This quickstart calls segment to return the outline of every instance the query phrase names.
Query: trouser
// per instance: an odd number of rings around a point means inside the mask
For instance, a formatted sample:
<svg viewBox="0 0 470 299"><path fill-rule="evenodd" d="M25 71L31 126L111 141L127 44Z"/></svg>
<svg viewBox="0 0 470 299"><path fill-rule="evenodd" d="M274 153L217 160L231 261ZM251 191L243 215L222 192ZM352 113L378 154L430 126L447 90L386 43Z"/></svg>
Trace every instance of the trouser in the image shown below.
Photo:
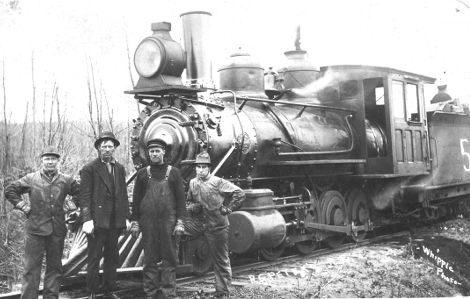
<svg viewBox="0 0 470 299"><path fill-rule="evenodd" d="M231 283L231 278L232 274L230 261L228 244L229 240L229 227L224 227L213 229L205 229L203 223L193 218L185 222L185 232L194 237L197 237L203 235L207 243L209 249L209 253L214 265L215 283L216 295L229 295L229 287Z"/></svg>
<svg viewBox="0 0 470 299"><path fill-rule="evenodd" d="M46 266L43 291L43 298L58 298L59 293L60 281L62 274L62 266L61 262L64 245L64 236L59 236L52 234L48 236L40 236L27 233L25 243L25 251L24 270L21 299L27 299L38 298L38 294L41 270L44 254L46 252Z"/></svg>
<svg viewBox="0 0 470 299"><path fill-rule="evenodd" d="M95 228L94 233L87 236L88 244L87 253L88 251L87 275L86 279L87 287L90 292L97 292L99 288L99 267L101 258L104 257L103 266L103 283L102 287L105 292L117 290L116 279L116 271L119 261L119 255L118 240L121 229L111 229Z"/></svg>
<svg viewBox="0 0 470 299"><path fill-rule="evenodd" d="M177 255L177 249L175 237L171 235L176 220L174 216L170 216L163 220L157 216L152 219L143 219L142 223L142 237L144 252L143 281L143 285L146 296L151 297L156 297L160 290L165 297L176 297L176 277Z"/></svg>

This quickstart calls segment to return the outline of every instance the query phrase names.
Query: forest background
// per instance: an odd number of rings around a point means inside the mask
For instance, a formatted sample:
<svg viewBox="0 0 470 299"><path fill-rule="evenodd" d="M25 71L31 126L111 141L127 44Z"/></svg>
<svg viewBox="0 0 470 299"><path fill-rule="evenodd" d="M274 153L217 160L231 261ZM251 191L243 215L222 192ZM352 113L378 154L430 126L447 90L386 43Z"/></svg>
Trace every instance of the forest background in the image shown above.
<svg viewBox="0 0 470 299"><path fill-rule="evenodd" d="M134 170L129 153L129 133L132 121L115 120L114 108L110 102L92 59L88 59L86 79L87 98L83 102L85 115L76 116L77 111L68 111L66 93L62 92L60 84L55 81L46 86L37 87L36 63L34 53L31 53L29 80L22 82L23 87L31 89L31 94L24 106L16 105L16 91L8 89L9 72L3 59L0 77L1 100L0 133L0 293L11 291L19 288L23 269L24 241L24 223L26 219L23 213L15 209L4 197L4 188L11 182L40 168L40 154L45 147L50 145L55 146L61 155L59 165L60 171L79 179L79 170L84 165L99 155L93 145L99 134L104 131L112 131L121 143L115 153L116 159L126 167L128 175ZM13 12L19 8L19 0L13 0L6 3L2 8ZM12 110L8 107L14 107L15 113L23 112L23 121L12 119ZM133 113L137 116L140 109L139 104L135 101ZM134 84L130 70L128 87ZM73 235L70 231L68 241Z"/></svg>

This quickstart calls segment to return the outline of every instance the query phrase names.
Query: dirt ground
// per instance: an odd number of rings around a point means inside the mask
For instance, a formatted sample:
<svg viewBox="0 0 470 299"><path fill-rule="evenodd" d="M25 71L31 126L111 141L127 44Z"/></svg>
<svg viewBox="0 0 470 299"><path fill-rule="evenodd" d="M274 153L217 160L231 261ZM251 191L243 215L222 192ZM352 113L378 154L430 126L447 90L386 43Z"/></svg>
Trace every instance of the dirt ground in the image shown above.
<svg viewBox="0 0 470 299"><path fill-rule="evenodd" d="M326 257L307 259L300 264L281 265L280 268L257 271L248 276L234 276L230 298L333 298L412 297L448 297L469 295L470 275L460 268L467 265L466 255L462 257L462 249L470 244L470 219L456 219L432 226L427 226L414 230L410 236L391 242L355 248L346 252L332 254ZM209 298L207 292L213 286L208 282L201 285L191 285L192 291L182 289L180 295L184 298ZM194 288L200 288L200 292L194 292ZM470 255L470 249L463 253Z"/></svg>

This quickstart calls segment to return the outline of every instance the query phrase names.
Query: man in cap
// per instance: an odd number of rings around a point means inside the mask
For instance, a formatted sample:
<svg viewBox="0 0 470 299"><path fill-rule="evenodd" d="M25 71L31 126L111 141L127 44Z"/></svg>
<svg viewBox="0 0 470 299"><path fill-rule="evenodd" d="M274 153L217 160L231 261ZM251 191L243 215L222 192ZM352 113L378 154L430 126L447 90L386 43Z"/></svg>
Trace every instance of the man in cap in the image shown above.
<svg viewBox="0 0 470 299"><path fill-rule="evenodd" d="M62 173L58 169L60 155L54 147L48 145L41 155L41 165L40 170L28 174L7 186L4 192L5 198L13 204L15 208L23 212L27 216L26 225L24 269L21 298L38 298L41 270L44 253L46 254L46 267L44 279L43 298L58 298L59 293L60 279L62 275L62 265L61 261L63 252L65 235L67 231L65 223L64 202L67 195L77 196L79 191L78 183L72 177ZM29 195L29 200L22 197L23 193Z"/></svg>
<svg viewBox="0 0 470 299"><path fill-rule="evenodd" d="M90 292L89 298L95 298L99 285L99 267L101 258L104 257L103 268L103 283L102 288L107 298L120 298L114 291L117 290L116 277L116 271L119 261L118 237L126 226L128 216L130 216L124 166L117 162L114 157L115 148L120 144L112 132L102 132L94 144L98 152L99 157L85 165L80 172L81 183L80 187L80 206L82 210L83 224L83 232L87 235L88 245L87 283L87 287Z"/></svg>
<svg viewBox="0 0 470 299"><path fill-rule="evenodd" d="M245 194L241 188L228 181L211 174L211 161L208 152L202 152L196 158L195 164L196 172L196 177L190 181L187 200L191 203L188 208L193 217L185 223L185 232L193 236L204 235L209 249L210 256L214 263L215 285L216 292L215 296L219 298L228 297L231 280L231 268L229 256L228 240L229 236L229 224L227 215L236 209L240 208L245 198Z"/></svg>
<svg viewBox="0 0 470 299"><path fill-rule="evenodd" d="M183 233L184 228L182 218L186 216L186 207L182 176L177 168L167 164L164 159L167 145L163 138L156 138L148 141L147 146L150 161L150 165L139 170L134 187L133 196L131 233L135 238L141 229L144 253L143 279L144 289L147 298L169 298L176 297L177 237Z"/></svg>

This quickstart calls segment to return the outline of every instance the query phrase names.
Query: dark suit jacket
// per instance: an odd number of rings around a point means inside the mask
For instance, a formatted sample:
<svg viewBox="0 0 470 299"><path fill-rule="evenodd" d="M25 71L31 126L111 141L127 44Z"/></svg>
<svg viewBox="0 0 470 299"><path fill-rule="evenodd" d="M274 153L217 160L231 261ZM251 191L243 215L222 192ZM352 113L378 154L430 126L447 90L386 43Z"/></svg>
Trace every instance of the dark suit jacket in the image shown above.
<svg viewBox="0 0 470 299"><path fill-rule="evenodd" d="M110 228L110 219L114 205L115 213L115 217L114 228L123 228L127 225L125 219L130 217L126 182L125 181L125 171L124 166L116 162L114 167L115 191L113 197L112 190L112 183L105 164L98 158L83 166L80 172L80 189L79 200L84 222L93 219L95 227L102 228Z"/></svg>

